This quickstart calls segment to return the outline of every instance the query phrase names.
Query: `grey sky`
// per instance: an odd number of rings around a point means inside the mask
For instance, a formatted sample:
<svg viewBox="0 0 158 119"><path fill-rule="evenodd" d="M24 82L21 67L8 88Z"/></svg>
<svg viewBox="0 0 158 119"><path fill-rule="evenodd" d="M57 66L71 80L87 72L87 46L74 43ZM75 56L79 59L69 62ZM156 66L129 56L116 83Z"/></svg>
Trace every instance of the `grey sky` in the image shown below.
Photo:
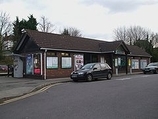
<svg viewBox="0 0 158 119"><path fill-rule="evenodd" d="M59 33L64 27L75 27L80 30L83 36L86 37L98 39L109 40L109 41L113 40L113 33L114 29L119 28L117 27L125 26L127 27L136 25L150 30L157 33L158 29L157 25L158 17L154 16L157 15L158 7L158 0L0 0L0 12L2 11L7 12L10 16L10 17L13 22L16 18L17 15L20 19L27 19L30 14L34 14L32 15L39 21L41 16L45 16L51 23L55 25L56 29L55 28L55 33Z"/></svg>
<svg viewBox="0 0 158 119"><path fill-rule="evenodd" d="M158 0L83 0L82 2L88 5L93 4L98 4L104 7L109 8L110 12L114 13L119 12L124 12L133 11L137 9L138 8L143 5L147 5L158 4Z"/></svg>

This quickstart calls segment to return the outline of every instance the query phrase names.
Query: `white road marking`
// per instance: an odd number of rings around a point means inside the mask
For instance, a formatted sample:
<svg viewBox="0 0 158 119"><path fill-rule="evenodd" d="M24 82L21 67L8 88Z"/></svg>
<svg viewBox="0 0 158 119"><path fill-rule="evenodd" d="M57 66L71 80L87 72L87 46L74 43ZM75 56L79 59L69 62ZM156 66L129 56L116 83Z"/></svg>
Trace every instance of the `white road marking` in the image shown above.
<svg viewBox="0 0 158 119"><path fill-rule="evenodd" d="M149 77L151 75L143 75L145 76L140 76L143 77Z"/></svg>
<svg viewBox="0 0 158 119"><path fill-rule="evenodd" d="M122 78L120 79L115 79L118 80L128 80L132 78Z"/></svg>

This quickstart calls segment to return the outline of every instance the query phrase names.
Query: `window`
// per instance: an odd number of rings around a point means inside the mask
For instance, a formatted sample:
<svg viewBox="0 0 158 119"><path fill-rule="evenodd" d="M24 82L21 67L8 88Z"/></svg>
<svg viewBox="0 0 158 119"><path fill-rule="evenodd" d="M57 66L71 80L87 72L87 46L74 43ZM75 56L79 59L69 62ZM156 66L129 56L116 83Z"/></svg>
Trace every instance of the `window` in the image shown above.
<svg viewBox="0 0 158 119"><path fill-rule="evenodd" d="M139 69L139 60L137 59L132 59L132 69Z"/></svg>
<svg viewBox="0 0 158 119"><path fill-rule="evenodd" d="M145 68L147 65L147 60L140 60L140 65L141 69Z"/></svg>
<svg viewBox="0 0 158 119"><path fill-rule="evenodd" d="M33 55L32 54L28 54L26 58L26 74L31 74L32 76L33 72Z"/></svg>
<svg viewBox="0 0 158 119"><path fill-rule="evenodd" d="M70 56L70 54L68 53L61 53L61 56Z"/></svg>
<svg viewBox="0 0 158 119"><path fill-rule="evenodd" d="M26 57L26 74L31 75L32 75L36 74L41 75L41 53L37 53L35 54L28 54Z"/></svg>
<svg viewBox="0 0 158 119"><path fill-rule="evenodd" d="M47 52L47 68L49 69L58 68L58 60L57 53L53 52Z"/></svg>
<svg viewBox="0 0 158 119"><path fill-rule="evenodd" d="M97 64L93 67L96 68L98 69L96 70L101 69L100 64Z"/></svg>
<svg viewBox="0 0 158 119"><path fill-rule="evenodd" d="M72 61L71 57L62 57L62 68L71 68L72 66Z"/></svg>
<svg viewBox="0 0 158 119"><path fill-rule="evenodd" d="M121 46L116 50L116 54L125 54L125 52L122 46Z"/></svg>
<svg viewBox="0 0 158 119"><path fill-rule="evenodd" d="M56 53L54 52L47 52L47 56L49 57L54 56L56 56Z"/></svg>
<svg viewBox="0 0 158 119"><path fill-rule="evenodd" d="M112 68L107 64L105 63L101 63L101 68L103 69L107 69Z"/></svg>
<svg viewBox="0 0 158 119"><path fill-rule="evenodd" d="M34 57L33 56L34 63L34 74L41 74L41 55L39 54L35 54L33 55Z"/></svg>
<svg viewBox="0 0 158 119"><path fill-rule="evenodd" d="M47 68L58 68L58 57L47 57Z"/></svg>
<svg viewBox="0 0 158 119"><path fill-rule="evenodd" d="M106 65L102 63L101 64L101 68L104 69L106 68Z"/></svg>

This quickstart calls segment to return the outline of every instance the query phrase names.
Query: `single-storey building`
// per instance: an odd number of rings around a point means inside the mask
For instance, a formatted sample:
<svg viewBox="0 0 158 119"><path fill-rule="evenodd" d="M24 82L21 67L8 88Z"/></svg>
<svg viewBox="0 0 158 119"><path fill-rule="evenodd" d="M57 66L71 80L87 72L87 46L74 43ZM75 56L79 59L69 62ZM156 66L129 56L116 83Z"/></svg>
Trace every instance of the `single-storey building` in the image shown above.
<svg viewBox="0 0 158 119"><path fill-rule="evenodd" d="M110 42L80 37L74 37L70 36L51 33L40 32L35 30L25 30L18 42L14 50L14 77L26 77L46 79L52 78L63 77L69 77L72 71L77 69L83 65L87 63L96 62L107 62L111 66L114 73L118 75L121 73L126 73L126 74L134 72L139 71L147 64L150 62L151 56L143 50L135 46L130 46L126 45L123 41L116 41Z"/></svg>

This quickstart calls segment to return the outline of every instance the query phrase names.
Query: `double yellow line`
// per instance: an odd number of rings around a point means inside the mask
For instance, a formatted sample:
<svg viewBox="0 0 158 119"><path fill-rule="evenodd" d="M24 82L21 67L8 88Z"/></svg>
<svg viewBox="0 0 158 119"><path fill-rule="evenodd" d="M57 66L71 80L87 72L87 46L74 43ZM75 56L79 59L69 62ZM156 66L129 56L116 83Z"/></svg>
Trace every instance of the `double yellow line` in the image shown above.
<svg viewBox="0 0 158 119"><path fill-rule="evenodd" d="M3 105L13 102L23 99L24 99L31 96L41 93L47 90L53 86L56 86L63 83L55 83L57 84L52 84L44 87L34 92L29 93L15 98L7 100L0 104L0 106Z"/></svg>

